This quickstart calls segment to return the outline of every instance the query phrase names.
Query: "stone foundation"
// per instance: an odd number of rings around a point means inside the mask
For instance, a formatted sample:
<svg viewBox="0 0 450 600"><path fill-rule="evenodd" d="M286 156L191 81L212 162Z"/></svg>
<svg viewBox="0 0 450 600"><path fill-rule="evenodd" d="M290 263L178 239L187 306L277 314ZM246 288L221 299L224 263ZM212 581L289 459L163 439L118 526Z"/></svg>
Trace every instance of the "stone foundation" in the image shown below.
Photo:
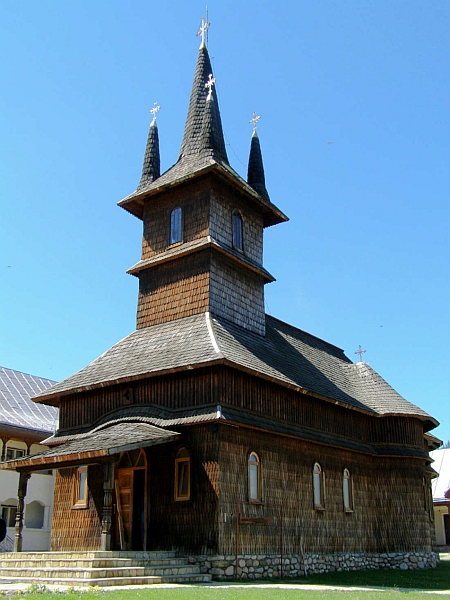
<svg viewBox="0 0 450 600"><path fill-rule="evenodd" d="M435 568L439 560L438 553L427 551L422 552L397 552L377 554L362 553L316 554L289 554L283 556L283 577L296 577L320 573L361 570L374 569L395 569L406 570ZM268 579L280 577L280 555L258 555L238 555L238 576L235 575L235 556L228 555L204 556L195 556L190 560L197 562L201 568L201 573L210 574L215 580L238 579Z"/></svg>

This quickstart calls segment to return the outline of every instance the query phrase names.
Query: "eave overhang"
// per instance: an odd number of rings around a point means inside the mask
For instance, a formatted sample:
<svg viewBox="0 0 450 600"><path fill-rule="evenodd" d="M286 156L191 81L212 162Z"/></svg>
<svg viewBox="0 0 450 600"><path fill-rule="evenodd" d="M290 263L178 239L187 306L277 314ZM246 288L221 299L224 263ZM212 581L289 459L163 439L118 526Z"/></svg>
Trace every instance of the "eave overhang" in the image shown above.
<svg viewBox="0 0 450 600"><path fill-rule="evenodd" d="M62 468L71 465L90 463L103 460L125 451L130 450L169 443L177 440L181 434L144 423L136 422L134 423L116 423L111 426L106 425L101 429L78 436L74 439L53 447L41 453L23 458L0 463L0 470L11 470L32 471L53 468Z"/></svg>
<svg viewBox="0 0 450 600"><path fill-rule="evenodd" d="M262 277L265 283L275 282L275 278L266 270L261 266L247 258L246 256L222 244L210 236L207 236L188 244L182 244L168 252L164 252L158 255L145 260L140 261L127 270L127 273L136 276L141 272L189 255L206 249L210 249L228 257L231 260L238 263Z"/></svg>
<svg viewBox="0 0 450 600"><path fill-rule="evenodd" d="M263 217L263 226L267 227L284 222L289 220L285 214L273 204L266 201L242 179L237 177L230 167L226 168L216 162L214 162L191 172L190 172L174 180L158 185L158 180L155 180L150 187L138 192L137 190L117 203L118 205L141 220L143 219L143 213L144 203L146 199L176 187L182 184L213 172L220 178L237 188L252 202L258 206L262 213Z"/></svg>

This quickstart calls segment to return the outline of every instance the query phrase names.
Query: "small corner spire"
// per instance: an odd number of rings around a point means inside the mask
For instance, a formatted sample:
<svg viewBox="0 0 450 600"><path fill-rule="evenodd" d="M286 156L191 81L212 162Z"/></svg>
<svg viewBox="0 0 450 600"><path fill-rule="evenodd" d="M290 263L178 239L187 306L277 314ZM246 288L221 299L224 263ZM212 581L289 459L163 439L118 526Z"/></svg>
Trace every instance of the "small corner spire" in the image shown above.
<svg viewBox="0 0 450 600"><path fill-rule="evenodd" d="M160 161L159 140L158 129L156 121L156 114L161 108L155 100L152 110L148 111L152 114L152 119L149 130L143 164L141 179L136 191L140 191L155 180L160 177Z"/></svg>
<svg viewBox="0 0 450 600"><path fill-rule="evenodd" d="M201 20L201 25L199 30L196 35L197 36L201 36L201 43L199 49L207 48L207 31L210 25L206 16L206 20L203 16Z"/></svg>
<svg viewBox="0 0 450 600"><path fill-rule="evenodd" d="M268 202L271 202L265 185L265 178L263 162L259 139L257 132L257 124L261 117L255 112L253 112L253 118L248 122L253 125L253 129L249 159L248 168L247 182L262 198Z"/></svg>

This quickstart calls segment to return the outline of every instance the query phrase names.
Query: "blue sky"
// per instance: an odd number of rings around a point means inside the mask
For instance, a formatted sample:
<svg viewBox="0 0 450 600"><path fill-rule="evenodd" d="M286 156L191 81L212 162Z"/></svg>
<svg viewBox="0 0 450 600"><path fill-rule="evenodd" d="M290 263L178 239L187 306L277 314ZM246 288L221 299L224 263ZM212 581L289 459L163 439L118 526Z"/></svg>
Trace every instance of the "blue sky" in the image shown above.
<svg viewBox="0 0 450 600"><path fill-rule="evenodd" d="M253 110L262 116L258 127L270 197L290 218L290 222L265 230L265 266L278 280L266 287L267 312L343 348L353 361L359 344L367 351L363 358L406 398L425 409L442 423L435 433L446 440L450 438L449 297L449 6L447 0L338 0L264 2L211 2L209 44L230 163L245 178ZM158 117L163 171L177 160L199 44L195 34L204 11L204 3L88 0L4 0L0 3L2 74L0 101L1 296L0 301L0 365L59 380L79 370L134 329L138 281L124 272L140 258L141 222L115 205L138 184L153 101L162 105Z"/></svg>

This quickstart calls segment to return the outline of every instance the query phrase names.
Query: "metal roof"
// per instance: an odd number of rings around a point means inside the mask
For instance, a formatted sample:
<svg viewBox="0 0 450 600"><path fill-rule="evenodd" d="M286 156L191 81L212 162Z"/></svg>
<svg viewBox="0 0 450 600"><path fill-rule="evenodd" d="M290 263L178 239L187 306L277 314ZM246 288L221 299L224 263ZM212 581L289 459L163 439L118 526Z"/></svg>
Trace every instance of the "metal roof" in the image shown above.
<svg viewBox="0 0 450 600"><path fill-rule="evenodd" d="M0 367L0 424L35 431L41 431L46 433L56 431L58 424L58 408L35 403L30 398L44 391L57 382L14 370Z"/></svg>

